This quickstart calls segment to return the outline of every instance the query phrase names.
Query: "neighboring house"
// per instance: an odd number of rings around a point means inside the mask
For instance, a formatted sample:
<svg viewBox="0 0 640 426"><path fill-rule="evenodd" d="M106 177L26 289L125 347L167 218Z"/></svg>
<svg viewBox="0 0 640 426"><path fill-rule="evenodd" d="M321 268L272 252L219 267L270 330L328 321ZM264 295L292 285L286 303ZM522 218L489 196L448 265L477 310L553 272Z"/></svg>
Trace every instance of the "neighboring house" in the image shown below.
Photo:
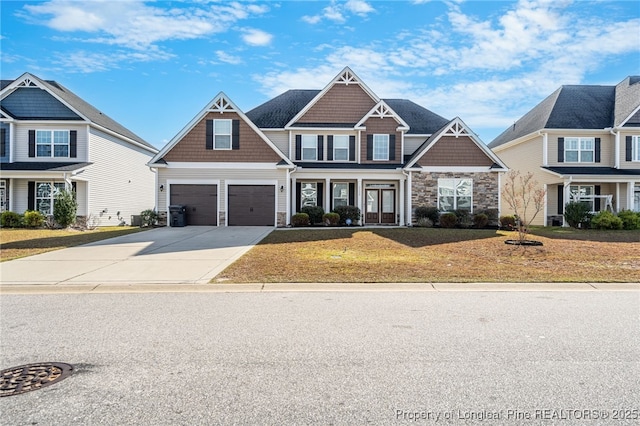
<svg viewBox="0 0 640 426"><path fill-rule="evenodd" d="M570 201L587 202L593 212L608 210L616 212L625 209L640 211L640 76L630 76L615 86L573 85L561 87L517 121L488 145L511 168L525 173L532 172L538 182L547 189L544 212L534 223L540 225L562 225L565 205Z"/></svg>
<svg viewBox="0 0 640 426"><path fill-rule="evenodd" d="M0 90L0 193L1 209L22 213L27 210L37 210L46 215L52 215L55 193L64 188L75 191L78 203L77 215L89 219L98 226L130 224L131 216L140 214L142 210L154 208L155 174L145 165L158 150L101 112L55 81L43 80L26 72L16 80L2 80Z"/></svg>
<svg viewBox="0 0 640 426"><path fill-rule="evenodd" d="M442 210L466 209L472 212L499 208L499 174L507 169L500 161L459 118L448 120L408 100L380 99L348 68L344 68L323 90L289 90L244 114L223 92L219 94L178 133L148 164L158 171L158 208L165 212L170 205L187 205L187 223L199 225L251 225L284 226L290 223L291 216L305 206L321 206L327 212L340 205L354 205L362 210L364 224L410 225L413 211L418 205L437 206Z"/></svg>

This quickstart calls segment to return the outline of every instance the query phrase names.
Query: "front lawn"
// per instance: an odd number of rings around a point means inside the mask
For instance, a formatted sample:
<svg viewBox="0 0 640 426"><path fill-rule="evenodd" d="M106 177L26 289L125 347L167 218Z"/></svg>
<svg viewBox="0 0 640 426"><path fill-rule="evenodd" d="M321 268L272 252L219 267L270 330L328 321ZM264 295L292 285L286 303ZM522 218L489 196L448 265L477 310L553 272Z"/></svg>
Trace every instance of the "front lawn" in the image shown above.
<svg viewBox="0 0 640 426"><path fill-rule="evenodd" d="M37 254L60 249L89 243L118 236L141 231L148 228L128 227L104 227L89 231L67 230L37 229L18 229L4 228L0 229L0 261L5 261Z"/></svg>
<svg viewBox="0 0 640 426"><path fill-rule="evenodd" d="M517 233L489 230L407 228L353 229L325 229L276 230L236 262L211 281L214 282L471 282L640 282L640 231L608 232L594 232L590 241L580 241L586 234L584 230L563 234L550 228L533 230L535 235L530 238L543 242L544 246L523 248L504 244L505 239L517 238Z"/></svg>

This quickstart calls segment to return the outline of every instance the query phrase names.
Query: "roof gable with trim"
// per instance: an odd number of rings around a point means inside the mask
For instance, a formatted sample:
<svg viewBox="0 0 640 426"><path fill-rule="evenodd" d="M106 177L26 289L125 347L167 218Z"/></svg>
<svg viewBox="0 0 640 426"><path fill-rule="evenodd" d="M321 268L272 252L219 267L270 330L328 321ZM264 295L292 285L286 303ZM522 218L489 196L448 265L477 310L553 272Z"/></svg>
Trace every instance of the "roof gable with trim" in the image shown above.
<svg viewBox="0 0 640 426"><path fill-rule="evenodd" d="M378 118L382 119L387 118L393 118L399 125L397 130L401 131L405 131L409 130L408 124L385 102L381 99L354 127L359 130L364 130L366 126L365 123L371 118Z"/></svg>

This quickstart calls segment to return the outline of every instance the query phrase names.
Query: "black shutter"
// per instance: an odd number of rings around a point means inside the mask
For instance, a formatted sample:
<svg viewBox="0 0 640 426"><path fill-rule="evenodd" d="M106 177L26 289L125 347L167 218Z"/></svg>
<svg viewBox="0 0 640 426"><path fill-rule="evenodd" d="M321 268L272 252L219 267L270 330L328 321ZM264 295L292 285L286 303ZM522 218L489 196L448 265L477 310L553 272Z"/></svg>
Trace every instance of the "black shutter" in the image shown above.
<svg viewBox="0 0 640 426"><path fill-rule="evenodd" d="M333 161L333 137L332 135L328 135L327 138L327 160L329 161Z"/></svg>
<svg viewBox="0 0 640 426"><path fill-rule="evenodd" d="M235 150L239 150L240 148L240 121L238 120L232 120L232 149Z"/></svg>
<svg viewBox="0 0 640 426"><path fill-rule="evenodd" d="M601 161L601 138L595 138L595 161L596 163L600 163Z"/></svg>
<svg viewBox="0 0 640 426"><path fill-rule="evenodd" d="M368 136L367 134L367 160L373 160L373 135L369 134Z"/></svg>
<svg viewBox="0 0 640 426"><path fill-rule="evenodd" d="M77 182L73 181L75 182L70 183L72 184L72 191L74 194L74 196L76 196L77 190Z"/></svg>
<svg viewBox="0 0 640 426"><path fill-rule="evenodd" d="M625 145L626 150L625 155L625 160L628 161L632 161L632 136L626 136Z"/></svg>
<svg viewBox="0 0 640 426"><path fill-rule="evenodd" d="M70 133L70 143L69 154L71 158L76 158L77 156L77 131L75 130L71 130Z"/></svg>
<svg viewBox="0 0 640 426"><path fill-rule="evenodd" d="M2 157L6 156L6 128L1 128L0 131L0 157Z"/></svg>
<svg viewBox="0 0 640 426"><path fill-rule="evenodd" d="M213 120L206 120L206 142L205 144L206 150L213 150Z"/></svg>
<svg viewBox="0 0 640 426"><path fill-rule="evenodd" d="M355 147L355 140L356 140L355 136L349 136L349 161L355 161L355 154L356 156Z"/></svg>
<svg viewBox="0 0 640 426"><path fill-rule="evenodd" d="M329 189L329 195L330 199L329 206L329 211L333 211L335 208L335 206L333 204L334 197L333 192L333 185L330 184Z"/></svg>
<svg viewBox="0 0 640 426"><path fill-rule="evenodd" d="M296 162L301 160L302 146L302 142L301 135L296 135L295 138L295 158Z"/></svg>
<svg viewBox="0 0 640 426"><path fill-rule="evenodd" d="M564 162L564 138L558 138L558 156L557 161L560 163Z"/></svg>
<svg viewBox="0 0 640 426"><path fill-rule="evenodd" d="M323 197L324 193L323 188L323 184L322 182L318 182L317 185L317 206L323 207Z"/></svg>
<svg viewBox="0 0 640 426"><path fill-rule="evenodd" d="M301 208L301 201L302 197L301 196L301 191L302 187L300 182L297 182L296 185L296 193L295 198L296 212L299 212Z"/></svg>
<svg viewBox="0 0 640 426"><path fill-rule="evenodd" d="M595 198L594 201L594 208L596 212L600 211L601 205L601 199L599 198ZM601 195L601 186L599 185L595 185L594 190L595 195L597 196Z"/></svg>
<svg viewBox="0 0 640 426"><path fill-rule="evenodd" d="M32 210L31 211L35 210L35 182L33 181L29 181L28 184L28 210Z"/></svg>
<svg viewBox="0 0 640 426"><path fill-rule="evenodd" d="M35 130L29 130L28 133L28 156L32 158L36 156L36 151L35 134Z"/></svg>
<svg viewBox="0 0 640 426"><path fill-rule="evenodd" d="M348 200L349 205L354 206L355 204L355 183L349 183L349 187Z"/></svg>
<svg viewBox="0 0 640 426"><path fill-rule="evenodd" d="M390 134L389 137L389 160L394 161L395 159L396 134Z"/></svg>
<svg viewBox="0 0 640 426"><path fill-rule="evenodd" d="M557 214L562 215L564 212L564 185L558 185L557 188L558 193L557 196L558 205L557 210Z"/></svg>
<svg viewBox="0 0 640 426"><path fill-rule="evenodd" d="M317 159L320 161L324 160L323 159L323 137L322 135L318 135L317 138Z"/></svg>

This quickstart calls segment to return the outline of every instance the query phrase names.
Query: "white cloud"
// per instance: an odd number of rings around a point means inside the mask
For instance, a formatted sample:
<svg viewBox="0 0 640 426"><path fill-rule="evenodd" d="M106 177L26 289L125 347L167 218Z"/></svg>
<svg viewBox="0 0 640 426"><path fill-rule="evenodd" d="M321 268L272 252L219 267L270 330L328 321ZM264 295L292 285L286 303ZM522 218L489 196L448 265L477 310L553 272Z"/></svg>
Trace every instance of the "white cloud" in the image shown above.
<svg viewBox="0 0 640 426"><path fill-rule="evenodd" d="M253 46L264 46L270 44L273 38L273 35L258 29L245 29L242 38L244 41L246 43Z"/></svg>
<svg viewBox="0 0 640 426"><path fill-rule="evenodd" d="M360 16L365 16L370 13L374 12L376 10L372 6L365 1L361 0L348 0L345 4L345 9L351 12Z"/></svg>
<svg viewBox="0 0 640 426"><path fill-rule="evenodd" d="M56 59L52 62L57 66L62 67L66 72L77 73L88 73L106 71L110 69L119 68L122 63L146 62L171 59L173 55L162 52L155 49L151 49L145 52L137 51L119 51L111 53L101 53L82 51L78 51L62 55L58 54Z"/></svg>
<svg viewBox="0 0 640 426"><path fill-rule="evenodd" d="M366 17L370 13L376 12L375 10L370 4L363 0L349 0L346 2L339 2L332 0L331 4L323 9L318 15L306 15L301 18L304 22L314 25L319 23L324 19L340 24L347 22L349 15L352 14L362 17Z"/></svg>
<svg viewBox="0 0 640 426"><path fill-rule="evenodd" d="M215 52L217 57L219 61L230 64L235 65L241 64L244 61L240 57L232 55L220 50L219 50Z"/></svg>

